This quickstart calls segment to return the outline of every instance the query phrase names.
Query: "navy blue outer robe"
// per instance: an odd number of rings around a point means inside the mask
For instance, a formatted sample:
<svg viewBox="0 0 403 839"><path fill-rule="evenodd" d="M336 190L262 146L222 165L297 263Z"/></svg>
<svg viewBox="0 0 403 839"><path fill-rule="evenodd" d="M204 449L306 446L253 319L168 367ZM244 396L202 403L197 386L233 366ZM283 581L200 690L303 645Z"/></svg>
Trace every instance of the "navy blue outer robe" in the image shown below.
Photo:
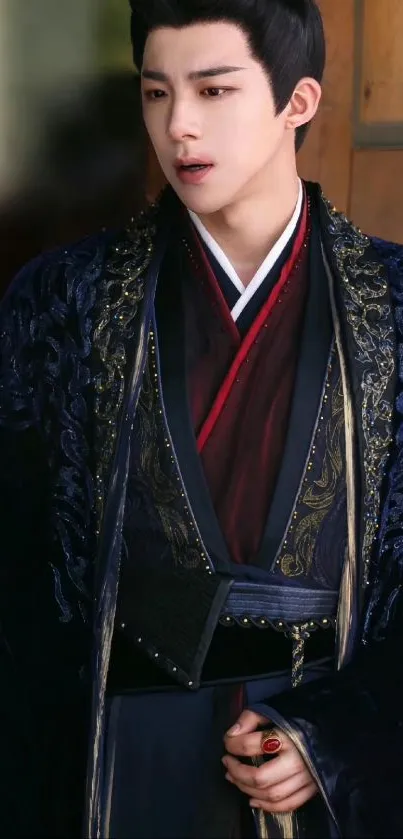
<svg viewBox="0 0 403 839"><path fill-rule="evenodd" d="M117 598L131 422L139 394L153 314L155 284L169 231L164 202L127 231L108 232L32 261L14 282L1 308L0 437L0 507L1 535L0 622L2 690L1 697L1 832L11 836L99 835L100 766L102 759L105 694ZM320 210L324 257L328 263L356 399L363 405L351 451L362 479L357 480L349 573L338 623L339 673L270 699L270 713L277 725L291 736L314 771L340 837L401 836L403 829L401 779L403 772L403 682L402 678L403 556L402 342L403 247L366 238L310 187Z"/></svg>

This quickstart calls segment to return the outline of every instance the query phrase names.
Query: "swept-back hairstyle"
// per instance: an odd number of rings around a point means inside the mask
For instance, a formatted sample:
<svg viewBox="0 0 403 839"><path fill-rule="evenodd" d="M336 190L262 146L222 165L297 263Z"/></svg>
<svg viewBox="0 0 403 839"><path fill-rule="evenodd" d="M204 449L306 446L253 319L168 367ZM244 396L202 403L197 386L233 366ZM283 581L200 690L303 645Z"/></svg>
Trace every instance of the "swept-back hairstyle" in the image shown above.
<svg viewBox="0 0 403 839"><path fill-rule="evenodd" d="M146 40L150 31L163 26L182 28L199 22L230 22L240 26L247 38L252 55L264 68L271 84L277 113L281 113L289 102L296 86L300 79L307 76L321 82L325 64L326 50L322 18L315 0L130 0L132 12L131 23L131 32L134 60L137 67L141 69ZM301 146L308 128L308 124L297 129L296 136L297 150Z"/></svg>

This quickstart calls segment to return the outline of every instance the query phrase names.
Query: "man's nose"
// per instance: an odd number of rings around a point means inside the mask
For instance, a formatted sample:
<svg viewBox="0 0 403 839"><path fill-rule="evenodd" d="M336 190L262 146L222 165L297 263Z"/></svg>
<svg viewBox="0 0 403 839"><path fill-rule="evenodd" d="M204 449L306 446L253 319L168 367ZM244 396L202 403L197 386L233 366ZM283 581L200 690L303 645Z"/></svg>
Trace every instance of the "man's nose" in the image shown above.
<svg viewBox="0 0 403 839"><path fill-rule="evenodd" d="M200 121L197 116L196 110L189 102L182 101L174 104L170 113L168 129L169 136L176 142L180 142L185 138L199 138L201 133L200 125Z"/></svg>

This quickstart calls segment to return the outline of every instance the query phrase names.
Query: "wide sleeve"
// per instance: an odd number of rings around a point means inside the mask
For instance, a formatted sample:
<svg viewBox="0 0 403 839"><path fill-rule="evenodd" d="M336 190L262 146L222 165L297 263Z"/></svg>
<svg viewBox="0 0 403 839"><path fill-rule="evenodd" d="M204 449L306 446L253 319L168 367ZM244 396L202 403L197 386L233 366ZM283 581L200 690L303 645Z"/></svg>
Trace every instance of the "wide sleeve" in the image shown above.
<svg viewBox="0 0 403 839"><path fill-rule="evenodd" d="M68 645L78 643L83 621L90 619L90 588L96 537L94 526L94 483L93 479L94 393L92 362L93 311L104 260L104 238L91 237L66 249L47 253L27 265L13 283L0 306L0 500L0 536L1 572L4 576L4 591L18 598L25 608L21 616L13 614L7 594L0 591L0 607L14 639L13 648L19 643L23 622L34 627L24 640L24 646L32 638L34 658L42 648L60 658L62 639L66 638L65 665L72 664ZM46 640L33 637L47 621L52 628ZM42 612L43 621L35 619Z"/></svg>
<svg viewBox="0 0 403 839"><path fill-rule="evenodd" d="M82 786L83 713L78 671L84 656L84 625L74 618L79 611L81 577L70 559L88 555L91 531L85 541L75 521L90 520L90 488L85 496L88 469L84 455L87 449L83 428L83 391L90 388L85 365L90 324L87 313L93 297L92 274L84 272L89 261L66 253L65 259L56 253L40 257L26 266L12 284L0 307L0 742L0 836L78 835L73 791ZM74 539L80 542L80 553Z"/></svg>
<svg viewBox="0 0 403 839"><path fill-rule="evenodd" d="M347 837L403 836L403 804L402 789L403 767L403 626L401 608L387 639L380 641L372 648L362 648L354 660L343 670L317 682L313 682L253 706L253 710L266 716L292 738L318 780L322 795L337 825L340 836Z"/></svg>
<svg viewBox="0 0 403 839"><path fill-rule="evenodd" d="M371 241L388 270L399 347L397 355L399 387L396 402L396 446L385 484L385 498L380 519L380 529L373 582L368 591L366 618L364 622L366 645L361 645L352 661L341 671L253 706L253 710L265 715L293 739L316 777L323 797L335 821L340 837L403 837L403 525L403 309L403 247L375 239Z"/></svg>
<svg viewBox="0 0 403 839"><path fill-rule="evenodd" d="M35 306L33 292L35 277L40 267L40 259L22 270L0 307L0 681L1 685L0 698L0 781L1 785L0 834L6 836L37 835L35 826L44 824L40 814L42 797L40 781L40 744L33 701L27 688L33 674L27 671L28 651L39 640L34 637L37 622L33 618L40 606L41 567L46 553L45 545L48 473L45 454L36 414L36 402L33 382L34 350L32 343L32 322Z"/></svg>
<svg viewBox="0 0 403 839"><path fill-rule="evenodd" d="M39 564L44 564L44 535L46 531L48 470L43 435L41 434L36 365L35 322L36 318L35 279L43 268L39 258L24 268L15 281L0 307L0 560L0 598L3 632L10 626L11 635L18 637L20 633L13 632L17 618L11 606L16 593L26 609L33 609L36 589L36 580L40 578ZM24 620L20 614L17 620Z"/></svg>

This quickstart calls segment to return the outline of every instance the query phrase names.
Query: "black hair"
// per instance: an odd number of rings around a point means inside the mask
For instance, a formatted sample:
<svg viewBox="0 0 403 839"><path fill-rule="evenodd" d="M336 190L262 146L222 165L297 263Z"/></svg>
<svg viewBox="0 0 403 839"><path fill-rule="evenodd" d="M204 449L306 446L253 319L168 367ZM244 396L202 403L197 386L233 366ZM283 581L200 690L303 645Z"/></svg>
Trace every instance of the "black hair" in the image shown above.
<svg viewBox="0 0 403 839"><path fill-rule="evenodd" d="M131 28L134 62L141 69L145 45L148 35L152 30L164 26L180 28L201 22L231 22L241 27L247 38L253 57L260 62L266 71L271 84L277 114L281 113L288 103L299 80L307 76L321 82L324 69L326 54L325 39L322 18L316 0L129 0L132 9ZM296 146L298 151L310 124L306 124L298 128L296 134Z"/></svg>

